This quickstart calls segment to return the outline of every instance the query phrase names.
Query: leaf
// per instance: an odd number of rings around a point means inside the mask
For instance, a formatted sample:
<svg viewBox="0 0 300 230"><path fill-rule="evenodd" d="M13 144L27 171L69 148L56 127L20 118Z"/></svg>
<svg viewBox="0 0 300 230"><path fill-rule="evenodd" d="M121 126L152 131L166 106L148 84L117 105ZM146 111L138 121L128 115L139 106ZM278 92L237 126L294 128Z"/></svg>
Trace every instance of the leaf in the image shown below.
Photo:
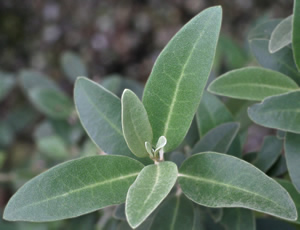
<svg viewBox="0 0 300 230"><path fill-rule="evenodd" d="M221 124L224 123L233 121L233 117L232 115L225 105L216 96L204 91L201 101L197 110L196 116L199 133L202 138L207 132Z"/></svg>
<svg viewBox="0 0 300 230"><path fill-rule="evenodd" d="M136 156L140 157L144 157L149 156L145 147L145 142L153 143L152 142L153 135L151 126L148 117L147 113L142 103L136 95L130 90L126 89L123 94L121 99L122 111L122 128L124 137L129 148Z"/></svg>
<svg viewBox="0 0 300 230"><path fill-rule="evenodd" d="M296 206L297 210L297 211L299 215L300 211L300 195L298 191L297 191L293 185L293 184L286 180L278 179L276 179L277 182L288 191L294 202ZM298 214L298 217L298 218L295 222L299 224L300 224L300 217Z"/></svg>
<svg viewBox="0 0 300 230"><path fill-rule="evenodd" d="M293 27L292 38L292 42L294 57L295 62L299 72L300 70L300 28L300 1L298 0L294 0L294 4L293 13L294 14L293 21Z"/></svg>
<svg viewBox="0 0 300 230"><path fill-rule="evenodd" d="M130 156L134 156L128 148L123 135L121 125L121 104L120 99L99 85L85 78L78 78L75 84L74 95L74 99L77 111L81 122L86 131L95 144L101 149L108 154L117 154Z"/></svg>
<svg viewBox="0 0 300 230"><path fill-rule="evenodd" d="M0 103L3 100L14 86L16 82L13 75L12 74L0 71Z"/></svg>
<svg viewBox="0 0 300 230"><path fill-rule="evenodd" d="M265 99L262 103L255 104L248 108L248 114L250 119L254 122L264 127L273 128L296 133L300 133L300 99L299 101L300 94L300 90L276 96L269 97Z"/></svg>
<svg viewBox="0 0 300 230"><path fill-rule="evenodd" d="M282 141L278 139L274 136L266 136L264 139L263 145L255 160L254 160L252 164L253 164L259 169L264 172L266 172L269 170L279 157L282 150L283 145Z"/></svg>
<svg viewBox="0 0 300 230"><path fill-rule="evenodd" d="M135 181L130 187L127 194L125 210L128 222L131 227L134 228L138 227L158 206L168 194L171 190L175 183L177 178L177 166L172 162L162 162L155 165L150 165L145 167L140 173Z"/></svg>
<svg viewBox="0 0 300 230"><path fill-rule="evenodd" d="M246 67L236 70L230 71L221 76L215 80L209 85L208 90L210 92L221 96L225 96L238 99L253 100L259 101L269 96L281 94L295 90L299 88L297 84L293 80L286 76L278 72L258 67Z"/></svg>
<svg viewBox="0 0 300 230"><path fill-rule="evenodd" d="M114 218L118 219L119 220L126 220L125 209L125 204L122 204L118 205L115 209L113 214Z"/></svg>
<svg viewBox="0 0 300 230"><path fill-rule="evenodd" d="M155 144L160 136L165 136L168 142L164 149L166 153L176 148L183 140L190 126L199 103L212 66L221 24L222 11L220 6L216 6L205 10L196 16L179 31L166 46L157 59L145 88L143 98L143 102L147 111L154 135L153 140Z"/></svg>
<svg viewBox="0 0 300 230"><path fill-rule="evenodd" d="M174 196L169 199L165 201L159 209L155 217L149 230L181 230L183 229L188 230L192 230L193 226L193 218L194 216L193 203L183 195L179 196Z"/></svg>
<svg viewBox="0 0 300 230"><path fill-rule="evenodd" d="M271 35L269 43L269 51L270 53L274 53L281 49L282 48L288 45L292 42L292 23L293 15L291 15L280 22L275 28Z"/></svg>
<svg viewBox="0 0 300 230"><path fill-rule="evenodd" d="M58 119L66 119L70 116L73 111L73 104L69 97L62 92L53 89L43 88L38 87L33 89L29 91L29 97L31 101L39 111L43 113L51 118Z"/></svg>
<svg viewBox="0 0 300 230"><path fill-rule="evenodd" d="M187 159L181 166L178 180L183 192L188 198L197 203L209 207L237 207L246 208L262 212L288 220L293 220L297 219L297 212L294 204L286 190L285 190L272 179L268 177L262 172L250 164L237 158L227 155L211 152L205 152L207 153L197 154Z"/></svg>
<svg viewBox="0 0 300 230"><path fill-rule="evenodd" d="M256 228L255 217L253 211L245 209L239 208L226 208L224 209L223 210L223 217L221 221L221 225L222 224L229 230L255 230Z"/></svg>
<svg viewBox="0 0 300 230"><path fill-rule="evenodd" d="M7 205L4 212L4 219L14 221L31 221L38 222L59 220L79 216L91 212L110 205L120 204L124 202L129 187L134 181L136 177L144 166L136 160L121 156L93 156L89 157L81 158L63 163L41 174L28 182L16 192Z"/></svg>
<svg viewBox="0 0 300 230"><path fill-rule="evenodd" d="M287 222L276 219L266 218L260 218L256 219L257 230L264 230L268 229L277 230L296 230L296 228L288 223Z"/></svg>
<svg viewBox="0 0 300 230"><path fill-rule="evenodd" d="M88 74L88 70L87 72L86 66L80 56L79 57L76 53L69 51L67 51L62 54L60 61L61 66L64 72L72 84L76 79L78 76L87 76Z"/></svg>
<svg viewBox="0 0 300 230"><path fill-rule="evenodd" d="M294 184L295 188L300 192L300 166L299 168L300 162L300 136L299 134L287 133L285 140L284 148L285 150L285 154L288 171L293 184Z"/></svg>
<svg viewBox="0 0 300 230"><path fill-rule="evenodd" d="M218 126L210 131L202 138L201 138L191 151L191 154L195 154L200 152L211 151L226 153L228 150L233 141L236 136L239 129L239 123L235 122L229 122Z"/></svg>
<svg viewBox="0 0 300 230"><path fill-rule="evenodd" d="M282 155L281 154L279 158L275 163L270 169L271 170L268 170L267 174L272 177L277 177L281 176L287 172L287 169L286 158Z"/></svg>
<svg viewBox="0 0 300 230"><path fill-rule="evenodd" d="M248 40L250 41L254 39L265 39L269 40L272 32L273 32L276 27L282 20L280 19L271 19L257 25L256 27L251 30L248 36Z"/></svg>

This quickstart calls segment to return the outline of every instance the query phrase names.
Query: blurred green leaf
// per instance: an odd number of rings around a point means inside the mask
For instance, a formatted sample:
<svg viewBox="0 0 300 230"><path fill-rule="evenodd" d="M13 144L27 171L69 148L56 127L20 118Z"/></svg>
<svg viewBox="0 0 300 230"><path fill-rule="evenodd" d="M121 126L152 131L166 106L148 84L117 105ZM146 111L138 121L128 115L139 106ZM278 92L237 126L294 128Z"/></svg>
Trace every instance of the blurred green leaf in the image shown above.
<svg viewBox="0 0 300 230"><path fill-rule="evenodd" d="M144 166L137 161L123 156L92 156L69 161L59 165L43 173L26 183L9 201L4 212L4 219L14 221L32 221L39 222L59 220L74 217L88 213L110 205L119 204L124 202L129 187L134 181L139 172Z"/></svg>
<svg viewBox="0 0 300 230"><path fill-rule="evenodd" d="M265 127L278 129L282 130L296 133L300 133L300 91L292 92L280 95L269 97L265 99L262 103L258 103L251 106L248 110L248 114L251 120L260 125Z"/></svg>
<svg viewBox="0 0 300 230"><path fill-rule="evenodd" d="M292 42L294 56L294 59L298 69L299 72L300 70L300 1L298 0L294 0L294 4L293 13L294 14L293 21L293 25Z"/></svg>
<svg viewBox="0 0 300 230"><path fill-rule="evenodd" d="M264 230L268 229L277 230L295 230L297 229L290 224L284 221L276 219L266 218L259 218L257 219L256 220L256 229L259 230Z"/></svg>
<svg viewBox="0 0 300 230"><path fill-rule="evenodd" d="M223 217L221 221L221 225L222 224L229 230L255 230L256 228L255 217L253 211L241 208L224 208L223 211Z"/></svg>
<svg viewBox="0 0 300 230"><path fill-rule="evenodd" d="M249 31L248 38L249 41L255 39L265 39L269 40L272 32L273 32L276 27L282 20L280 19L271 19L258 24L256 27Z"/></svg>
<svg viewBox="0 0 300 230"><path fill-rule="evenodd" d="M242 207L262 212L289 220L295 220L297 217L297 212L294 204L287 192L280 185L250 164L237 158L228 155L209 152L194 155L186 160L181 166L178 181L184 194L190 199L199 204L210 207Z"/></svg>
<svg viewBox="0 0 300 230"><path fill-rule="evenodd" d="M0 100L1 102L15 85L16 82L14 77L13 74L7 73L0 71Z"/></svg>
<svg viewBox="0 0 300 230"><path fill-rule="evenodd" d="M13 129L4 121L0 121L0 147L6 147L12 144L13 141L15 137Z"/></svg>
<svg viewBox="0 0 300 230"><path fill-rule="evenodd" d="M293 91L299 88L297 84L293 80L286 76L278 72L258 67L247 67L231 71L230 71L221 76L215 80L209 85L208 90L210 92L218 95L241 99L260 101L267 97Z"/></svg>
<svg viewBox="0 0 300 230"><path fill-rule="evenodd" d="M271 170L268 170L267 174L272 177L277 177L281 176L287 172L287 169L286 158L282 155L281 154L279 158L275 163L270 169Z"/></svg>
<svg viewBox="0 0 300 230"><path fill-rule="evenodd" d="M147 111L151 125L153 129L153 142L155 143L160 136L165 136L168 142L164 150L167 152L176 148L183 140L190 126L198 106L213 63L222 18L222 8L219 6L206 9L196 16L183 27L172 39L158 57L146 85L143 97L143 102Z"/></svg>
<svg viewBox="0 0 300 230"><path fill-rule="evenodd" d="M114 218L118 219L119 220L124 220L126 221L125 206L125 204L121 204L117 206L116 207L113 214Z"/></svg>

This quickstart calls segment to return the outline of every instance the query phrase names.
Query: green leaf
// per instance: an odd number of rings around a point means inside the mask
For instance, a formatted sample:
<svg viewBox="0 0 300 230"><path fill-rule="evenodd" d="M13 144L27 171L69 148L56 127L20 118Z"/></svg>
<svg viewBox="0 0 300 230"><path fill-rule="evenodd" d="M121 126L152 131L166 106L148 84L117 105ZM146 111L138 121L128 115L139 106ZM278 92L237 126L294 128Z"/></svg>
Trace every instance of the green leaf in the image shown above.
<svg viewBox="0 0 300 230"><path fill-rule="evenodd" d="M125 204L122 204L118 205L115 209L113 214L114 218L118 219L119 220L126 220L125 208Z"/></svg>
<svg viewBox="0 0 300 230"><path fill-rule="evenodd" d="M111 205L120 204L124 202L129 187L134 181L138 174L144 166L136 160L121 156L92 156L69 161L59 165L41 174L28 182L16 192L7 205L4 214L4 219L14 221L32 221L36 222L47 221L51 221L79 216L99 209Z"/></svg>
<svg viewBox="0 0 300 230"><path fill-rule="evenodd" d="M292 42L292 23L293 15L291 15L280 22L275 28L271 35L269 43L269 51L270 53L274 53L281 49L282 48L288 45Z"/></svg>
<svg viewBox="0 0 300 230"><path fill-rule="evenodd" d="M233 121L233 117L232 115L224 104L216 96L204 91L201 101L197 110L196 116L199 133L202 138L207 132L221 124L224 123Z"/></svg>
<svg viewBox="0 0 300 230"><path fill-rule="evenodd" d="M228 150L233 141L236 136L239 129L239 123L235 122L229 122L218 126L210 131L202 138L201 138L191 151L191 154L195 154L200 152L209 151L213 151L217 152L226 153Z"/></svg>
<svg viewBox="0 0 300 230"><path fill-rule="evenodd" d="M256 219L256 229L259 230L264 230L268 229L277 230L297 230L296 228L289 223L277 219L265 218L260 218Z"/></svg>
<svg viewBox="0 0 300 230"><path fill-rule="evenodd" d="M153 140L155 144L160 136L165 136L168 142L164 149L166 153L176 148L183 140L190 126L199 103L212 66L221 24L222 11L220 6L216 6L205 10L196 16L181 29L172 39L158 57L146 85L143 97L143 102L147 111L154 135Z"/></svg>
<svg viewBox="0 0 300 230"><path fill-rule="evenodd" d="M80 56L79 57L76 53L69 51L67 51L62 54L60 61L61 66L64 72L68 78L72 83L75 82L76 78L79 76L87 76L88 74L85 64L84 65L83 61Z"/></svg>
<svg viewBox="0 0 300 230"><path fill-rule="evenodd" d="M177 173L178 175L177 167L174 163L170 162L162 162L155 165L150 165L145 167L140 173L135 181L130 187L127 195L125 211L129 225L133 228L137 227L152 213L168 194L171 190L175 183L177 179Z"/></svg>
<svg viewBox="0 0 300 230"><path fill-rule="evenodd" d="M255 160L254 160L252 164L253 164L262 171L265 172L269 170L279 157L282 150L283 145L282 141L278 139L274 136L266 136L264 139L263 145Z"/></svg>
<svg viewBox="0 0 300 230"><path fill-rule="evenodd" d="M53 89L43 88L38 87L33 89L29 91L29 97L31 101L39 111L43 113L51 118L58 119L66 119L70 116L74 109L73 104L70 98L62 92Z"/></svg>
<svg viewBox="0 0 300 230"><path fill-rule="evenodd" d="M288 193L278 184L272 179L267 176L262 172L250 164L237 158L228 155L210 152L197 154L187 159L182 165L179 171L180 172L178 180L184 194L190 199L199 204L210 207L237 207L246 208L262 212L288 220L297 220L297 212L294 204Z"/></svg>
<svg viewBox="0 0 300 230"><path fill-rule="evenodd" d="M254 28L251 30L248 36L248 40L250 41L254 39L265 39L269 40L272 32L273 32L276 27L282 20L280 19L272 19L270 20L264 21L264 22L259 24Z"/></svg>
<svg viewBox="0 0 300 230"><path fill-rule="evenodd" d="M179 196L174 196L169 199L165 201L159 209L155 217L149 230L192 230L194 213L193 208L193 203L183 195Z"/></svg>
<svg viewBox="0 0 300 230"><path fill-rule="evenodd" d="M300 192L300 142L300 136L299 134L287 133L284 146L286 159L287 166L291 180L297 190Z"/></svg>
<svg viewBox="0 0 300 230"><path fill-rule="evenodd" d="M0 101L3 100L10 91L14 86L16 82L13 75L12 74L0 71Z"/></svg>
<svg viewBox="0 0 300 230"><path fill-rule="evenodd" d="M300 195L298 191L297 191L293 185L293 184L288 181L280 179L276 179L277 182L288 191L294 202L296 206L298 214L299 214L300 212ZM297 218L296 223L300 224L300 216L298 215L298 220Z"/></svg>
<svg viewBox="0 0 300 230"><path fill-rule="evenodd" d="M268 170L267 174L272 177L277 177L281 176L287 172L287 167L286 160L285 156L281 155L280 156L279 158L275 163L270 169L271 170Z"/></svg>
<svg viewBox="0 0 300 230"><path fill-rule="evenodd" d="M281 94L295 90L299 88L297 84L293 80L286 76L278 72L258 67L247 67L231 71L230 71L221 76L215 80L209 85L208 90L210 92L218 95L225 96L233 98L249 100L256 100L260 101L269 96Z"/></svg>
<svg viewBox="0 0 300 230"><path fill-rule="evenodd" d="M122 132L121 123L121 104L120 99L96 83L85 78L78 78L75 84L74 95L75 104L82 124L88 134L95 144L101 149L108 154L115 154L133 156L126 143Z"/></svg>
<svg viewBox="0 0 300 230"><path fill-rule="evenodd" d="M221 223L227 228L225 229L236 230L255 230L256 226L255 219L253 211L245 209L239 208L226 208L224 209L223 210L223 217Z"/></svg>
<svg viewBox="0 0 300 230"><path fill-rule="evenodd" d="M298 0L294 0L294 4L293 13L294 14L293 21L293 29L292 38L292 42L294 57L295 62L298 69L300 72L300 1Z"/></svg>
<svg viewBox="0 0 300 230"><path fill-rule="evenodd" d="M265 99L262 103L255 104L248 109L248 114L250 119L261 126L278 129L285 131L288 131L296 133L300 133L300 101L299 99L300 95L300 91L292 92L276 96L269 97Z"/></svg>
<svg viewBox="0 0 300 230"><path fill-rule="evenodd" d="M153 143L152 142L153 135L151 126L148 117L147 113L142 103L136 95L130 90L126 89L123 94L121 99L122 111L122 128L124 137L129 148L136 156L140 157L144 157L149 156L145 147L145 142Z"/></svg>

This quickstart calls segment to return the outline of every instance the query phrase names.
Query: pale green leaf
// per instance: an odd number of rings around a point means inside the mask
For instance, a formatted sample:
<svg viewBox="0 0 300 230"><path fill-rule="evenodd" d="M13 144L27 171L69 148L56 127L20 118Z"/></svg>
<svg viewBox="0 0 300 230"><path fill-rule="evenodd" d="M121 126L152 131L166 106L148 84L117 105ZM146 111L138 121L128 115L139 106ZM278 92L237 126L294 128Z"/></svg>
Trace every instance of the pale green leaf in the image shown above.
<svg viewBox="0 0 300 230"><path fill-rule="evenodd" d="M293 15L291 15L280 22L275 28L271 35L269 43L269 49L270 53L274 53L281 49L282 48L288 45L292 42L292 23Z"/></svg>
<svg viewBox="0 0 300 230"><path fill-rule="evenodd" d="M158 141L157 142L155 151L157 151L161 149L167 144L167 140L166 137L162 136L158 139Z"/></svg>
<svg viewBox="0 0 300 230"><path fill-rule="evenodd" d="M67 51L62 54L60 61L61 66L64 72L72 84L76 79L78 76L87 76L88 74L86 67L86 66L80 56L79 57L76 53L69 51Z"/></svg>
<svg viewBox="0 0 300 230"><path fill-rule="evenodd" d="M191 154L194 154L207 151L213 151L217 152L226 153L231 145L238 132L239 128L239 123L235 122L228 122L230 123L226 123L222 124L211 130L202 138L201 138L191 151Z"/></svg>
<svg viewBox="0 0 300 230"><path fill-rule="evenodd" d="M223 96L239 99L251 100L255 100L259 101L269 96L281 94L295 90L299 88L297 84L293 80L286 76L278 72L258 67L246 67L236 70L230 71L221 76L215 80L209 85L208 90L212 93Z"/></svg>
<svg viewBox="0 0 300 230"><path fill-rule="evenodd" d="M248 35L248 40L250 41L254 39L265 39L269 40L272 32L273 32L276 27L282 20L280 19L271 19L258 24L258 25L251 30Z"/></svg>
<svg viewBox="0 0 300 230"><path fill-rule="evenodd" d="M123 93L121 98L122 112L122 128L124 137L129 148L136 156L140 157L144 157L149 156L145 147L145 142L153 143L152 142L153 135L151 126L148 117L147 113L142 103L138 97L130 90L126 89Z"/></svg>
<svg viewBox="0 0 300 230"><path fill-rule="evenodd" d="M285 148L285 154L288 171L293 184L294 184L295 188L300 192L300 136L299 134L287 133L285 141L284 150Z"/></svg>
<svg viewBox="0 0 300 230"><path fill-rule="evenodd" d="M38 110L47 116L51 118L58 119L66 119L70 116L74 109L73 104L70 98L61 91L60 91L53 89L45 88L41 87L37 87L35 88L30 90L29 93L29 98L30 100Z"/></svg>
<svg viewBox="0 0 300 230"><path fill-rule="evenodd" d="M262 212L288 220L297 220L297 212L294 204L289 194L277 183L262 172L250 164L237 158L228 155L211 152L205 152L207 153L197 154L187 159L182 165L179 171L180 172L178 180L184 194L190 199L199 204L210 207L239 207L246 208Z"/></svg>
<svg viewBox="0 0 300 230"><path fill-rule="evenodd" d="M151 226L149 229L150 230L192 230L193 224L194 213L193 212L193 203L183 195L179 196L174 196L165 201L159 209L155 216Z"/></svg>
<svg viewBox="0 0 300 230"><path fill-rule="evenodd" d="M269 97L265 99L262 103L255 104L248 109L248 114L251 120L260 125L266 127L278 129L285 131L288 131L296 133L300 133L300 90L276 96Z"/></svg>
<svg viewBox="0 0 300 230"><path fill-rule="evenodd" d="M168 194L171 190L175 183L177 179L177 167L174 163L170 162L162 162L157 164L153 165L146 166L140 173L135 181L130 187L127 195L125 211L129 225L133 228L137 227L152 213Z"/></svg>
<svg viewBox="0 0 300 230"><path fill-rule="evenodd" d="M160 136L165 136L168 142L164 149L166 153L176 148L183 140L190 126L199 103L212 66L221 24L222 11L220 6L206 9L195 17L182 28L172 39L158 57L146 85L143 97L143 102L148 113L154 136L152 141L156 142Z"/></svg>
<svg viewBox="0 0 300 230"><path fill-rule="evenodd" d="M274 136L266 136L264 139L263 145L262 145L261 149L257 155L257 158L251 163L253 164L263 172L267 172L272 166L276 161L280 155L282 151L283 144L281 140L278 139Z"/></svg>
<svg viewBox="0 0 300 230"><path fill-rule="evenodd" d="M197 110L196 117L199 133L202 138L207 132L221 124L224 123L233 121L233 116L221 100L217 97L205 91L204 92L201 101Z"/></svg>
<svg viewBox="0 0 300 230"><path fill-rule="evenodd" d="M293 13L294 14L293 21L293 29L292 38L292 42L294 57L295 62L299 72L300 70L300 1L298 0L294 0L294 4Z"/></svg>
<svg viewBox="0 0 300 230"><path fill-rule="evenodd" d="M4 214L4 219L16 221L32 221L36 222L51 221L79 216L99 209L111 205L120 204L125 202L126 194L130 185L133 183L138 174L142 170L143 165L137 161L123 156L92 156L69 161L59 165L41 174L28 182L16 192L7 205Z"/></svg>
<svg viewBox="0 0 300 230"><path fill-rule="evenodd" d="M255 217L253 211L245 209L239 208L227 208L223 209L223 217L221 223L222 224L229 230L255 230L256 228Z"/></svg>

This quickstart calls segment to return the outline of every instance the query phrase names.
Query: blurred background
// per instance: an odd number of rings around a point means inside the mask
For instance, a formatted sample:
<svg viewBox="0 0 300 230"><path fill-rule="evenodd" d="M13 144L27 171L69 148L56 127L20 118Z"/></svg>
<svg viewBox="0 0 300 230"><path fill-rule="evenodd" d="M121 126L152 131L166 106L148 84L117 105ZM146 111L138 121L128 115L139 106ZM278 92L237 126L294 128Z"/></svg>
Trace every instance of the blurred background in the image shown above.
<svg viewBox="0 0 300 230"><path fill-rule="evenodd" d="M89 140L82 128L75 112L72 97L73 86L76 76L84 75L100 83L117 94L125 87L131 88L141 96L144 84L159 53L175 33L190 19L205 8L216 5L223 6L223 24L212 77L217 76L227 71L256 63L249 51L247 37L250 29L255 27L258 23L271 18L284 18L292 14L293 0L134 0L130 1L102 0L75 0L71 1L29 0L0 0L0 214L13 193L26 181L50 167L66 160L82 156L97 154L101 151ZM7 223L0 218L0 229L100 229L108 224L113 211L111 209L105 212L95 213L69 221L61 221L49 224ZM265 135L266 130L257 127L253 131L256 137L246 143L244 151L255 151L260 147L262 139L256 134ZM42 89L50 89L45 93Z"/></svg>

